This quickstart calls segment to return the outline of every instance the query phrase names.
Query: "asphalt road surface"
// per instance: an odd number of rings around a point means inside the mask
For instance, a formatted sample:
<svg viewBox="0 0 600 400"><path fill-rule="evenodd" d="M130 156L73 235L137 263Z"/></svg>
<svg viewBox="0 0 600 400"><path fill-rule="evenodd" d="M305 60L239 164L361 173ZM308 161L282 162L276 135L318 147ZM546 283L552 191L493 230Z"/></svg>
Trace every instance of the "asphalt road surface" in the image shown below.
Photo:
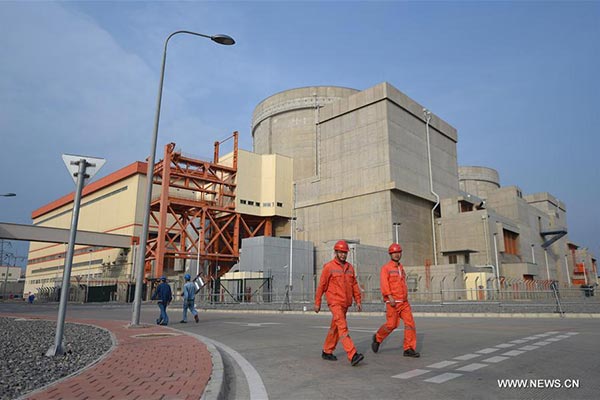
<svg viewBox="0 0 600 400"><path fill-rule="evenodd" d="M598 351L600 319L488 318L416 318L419 359L402 357L402 326L388 337L376 355L370 349L372 335L385 320L383 315L350 314L348 318L350 333L359 351L365 355L365 360L355 368L351 366L341 345L336 350L337 362L324 361L320 357L322 345L330 323L330 314L309 312L302 314L200 311L200 323L180 324L181 315L180 306L169 308L170 326L208 338L218 347L224 359L228 398L245 399L269 398L274 399L594 399L600 398L600 358ZM131 320L131 305L69 305L66 315L82 318ZM57 313L57 305L19 305L1 304L0 312L21 312L51 315ZM153 323L158 313L156 305L143 305L142 310L142 323ZM502 385L521 386L508 388Z"/></svg>

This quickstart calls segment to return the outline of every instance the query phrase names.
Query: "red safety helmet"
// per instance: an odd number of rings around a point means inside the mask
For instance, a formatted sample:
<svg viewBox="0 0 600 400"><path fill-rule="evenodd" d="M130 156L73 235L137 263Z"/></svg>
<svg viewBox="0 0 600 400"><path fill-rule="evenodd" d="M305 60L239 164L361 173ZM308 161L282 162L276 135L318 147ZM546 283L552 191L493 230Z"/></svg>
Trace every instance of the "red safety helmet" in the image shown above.
<svg viewBox="0 0 600 400"><path fill-rule="evenodd" d="M399 253L402 252L402 248L399 244L395 243L394 243L390 245L388 251L389 254L395 253Z"/></svg>
<svg viewBox="0 0 600 400"><path fill-rule="evenodd" d="M336 243L334 246L334 251L336 251L349 252L349 248L347 243L343 240L341 240L337 242Z"/></svg>

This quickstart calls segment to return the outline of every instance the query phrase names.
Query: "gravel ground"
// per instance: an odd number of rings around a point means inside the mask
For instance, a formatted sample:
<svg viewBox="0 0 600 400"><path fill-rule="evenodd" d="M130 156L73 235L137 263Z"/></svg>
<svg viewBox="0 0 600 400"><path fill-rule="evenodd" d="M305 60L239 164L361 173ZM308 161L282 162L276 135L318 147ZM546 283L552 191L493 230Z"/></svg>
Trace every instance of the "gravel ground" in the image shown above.
<svg viewBox="0 0 600 400"><path fill-rule="evenodd" d="M14 399L24 394L67 376L81 369L97 360L111 348L112 342L110 333L100 328L85 325L66 323L64 329L64 344L66 352L65 356L46 357L45 353L54 342L56 330L56 322L33 319L0 317L0 338L2 345L0 349L0 400Z"/></svg>

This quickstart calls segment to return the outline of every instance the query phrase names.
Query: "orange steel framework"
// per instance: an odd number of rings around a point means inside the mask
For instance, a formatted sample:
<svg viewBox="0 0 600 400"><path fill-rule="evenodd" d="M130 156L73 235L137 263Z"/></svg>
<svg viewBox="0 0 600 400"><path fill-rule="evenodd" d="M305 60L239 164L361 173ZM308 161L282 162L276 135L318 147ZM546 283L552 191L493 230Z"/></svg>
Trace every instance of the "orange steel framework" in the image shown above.
<svg viewBox="0 0 600 400"><path fill-rule="evenodd" d="M154 165L153 183L160 186L159 196L151 201L151 218L158 227L157 234L150 233L146 246L145 273L158 277L166 273L174 272L175 259L199 260L208 266L206 270L199 266L198 272L206 282L224 275L239 259L239 249L242 237L272 236L272 221L270 217L262 217L236 213L235 208L237 164L238 160L238 132L234 132L233 135L220 142L214 142L214 156L212 162L204 161L186 156L175 150L175 142L165 146L163 159ZM219 164L219 146L233 137L233 155L229 165Z"/></svg>

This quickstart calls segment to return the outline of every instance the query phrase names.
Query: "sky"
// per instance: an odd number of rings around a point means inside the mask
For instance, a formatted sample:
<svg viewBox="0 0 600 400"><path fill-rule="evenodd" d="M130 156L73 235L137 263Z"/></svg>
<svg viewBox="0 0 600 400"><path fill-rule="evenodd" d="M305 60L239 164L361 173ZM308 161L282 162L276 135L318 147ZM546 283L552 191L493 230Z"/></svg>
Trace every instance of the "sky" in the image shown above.
<svg viewBox="0 0 600 400"><path fill-rule="evenodd" d="M240 131L240 148L252 150L250 126L254 107L266 97L291 88L319 85L348 87L363 90L386 81L452 125L458 132L458 165L491 167L499 172L502 186L518 185L524 194L549 192L566 204L570 240L600 256L600 169L598 165L600 106L600 1L497 2L483 1L462 2L340 1L143 2L0 2L0 194L14 192L17 197L0 197L0 222L30 223L32 211L76 189L60 155L65 153L105 158L106 163L94 180L149 156L164 41L170 33L182 29L207 34L225 33L235 38L236 46L220 46L206 39L180 34L169 41L158 142L158 160L164 145L172 141L185 152L208 160L212 153L212 143ZM9 252L26 257L27 242L13 242Z"/></svg>

